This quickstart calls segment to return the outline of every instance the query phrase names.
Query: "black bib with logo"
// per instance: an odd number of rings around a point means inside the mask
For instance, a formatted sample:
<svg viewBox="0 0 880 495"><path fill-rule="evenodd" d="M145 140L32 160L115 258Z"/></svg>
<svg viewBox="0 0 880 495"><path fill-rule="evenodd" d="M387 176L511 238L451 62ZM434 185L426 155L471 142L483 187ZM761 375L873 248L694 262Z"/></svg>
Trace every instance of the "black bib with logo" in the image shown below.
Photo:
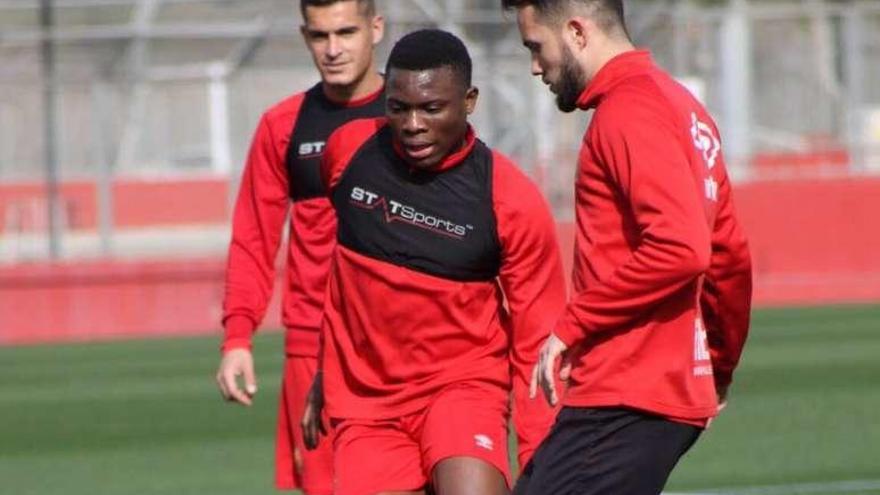
<svg viewBox="0 0 880 495"><path fill-rule="evenodd" d="M326 191L320 176L320 163L327 138L339 127L354 119L380 117L385 114L385 100L384 93L374 100L364 105L355 107L347 107L329 100L324 93L320 83L307 91L292 131L290 140L286 153L286 164L290 187L289 193L292 201L299 201L326 196Z"/></svg>
<svg viewBox="0 0 880 495"><path fill-rule="evenodd" d="M390 127L385 126L359 149L345 170L331 197L338 216L338 239L340 244L360 254L435 276L458 281L487 281L496 277L500 268L501 256L492 198L492 152L478 140L471 153L457 166L438 173L414 170L399 157L392 148Z"/></svg>

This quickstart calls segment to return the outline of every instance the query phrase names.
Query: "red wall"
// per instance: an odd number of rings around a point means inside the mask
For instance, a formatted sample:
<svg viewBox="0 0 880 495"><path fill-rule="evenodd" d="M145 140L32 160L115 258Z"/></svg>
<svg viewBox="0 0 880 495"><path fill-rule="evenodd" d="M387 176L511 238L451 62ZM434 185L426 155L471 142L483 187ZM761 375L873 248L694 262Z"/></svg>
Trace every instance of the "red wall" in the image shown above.
<svg viewBox="0 0 880 495"><path fill-rule="evenodd" d="M174 181L164 180L128 179L115 181L112 186L113 216L113 225L120 228L156 225L206 224L226 222L228 217L228 180L209 177ZM47 223L46 187L42 184L34 183L0 184L0 234L8 231L31 232L45 230ZM65 214L68 230L93 230L97 228L98 197L95 182L68 182L59 186L59 196ZM9 224L10 219L16 219L16 225Z"/></svg>
<svg viewBox="0 0 880 495"><path fill-rule="evenodd" d="M0 234L9 231L31 232L45 229L48 222L47 216L46 189L44 185L33 183L23 183L21 184L0 184ZM60 188L60 194L70 228L94 227L97 223L95 192L94 182L70 182L63 184Z"/></svg>
<svg viewBox="0 0 880 495"><path fill-rule="evenodd" d="M41 264L0 267L0 344L133 336L204 333L219 330L222 299L223 259L150 262L99 262L52 265ZM736 189L737 208L751 243L755 272L755 304L761 306L880 302L880 223L875 218L880 209L880 178L812 181L759 182L738 185ZM193 182L182 187L160 186L118 190L150 205L149 212L117 210L128 226L179 220L182 209L187 211L184 219L203 221L220 216L225 220L226 186ZM573 237L572 224L558 225L567 267L571 264ZM277 327L279 322L277 300L267 315L266 327ZM82 185L71 185L66 189L73 198L80 193ZM93 212L81 218L93 218Z"/></svg>
<svg viewBox="0 0 880 495"><path fill-rule="evenodd" d="M795 181L754 183L736 189L738 211L751 243L754 260L756 283L755 298L757 303L778 305L865 302L880 302L880 190L880 178Z"/></svg>
<svg viewBox="0 0 880 495"><path fill-rule="evenodd" d="M81 262L73 264L39 264L0 268L0 345L39 342L93 340L111 337L183 335L219 331L222 308L224 261L205 258L205 260L129 262ZM273 301L266 326L279 327L277 301Z"/></svg>

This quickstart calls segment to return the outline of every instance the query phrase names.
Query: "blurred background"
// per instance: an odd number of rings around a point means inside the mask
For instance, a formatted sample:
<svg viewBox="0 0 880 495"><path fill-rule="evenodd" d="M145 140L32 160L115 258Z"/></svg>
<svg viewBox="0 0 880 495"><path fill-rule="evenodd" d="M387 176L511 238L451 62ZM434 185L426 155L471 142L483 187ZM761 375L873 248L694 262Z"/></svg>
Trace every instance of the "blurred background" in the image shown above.
<svg viewBox="0 0 880 495"><path fill-rule="evenodd" d="M0 0L0 417L0 476L19 493L60 493L74 485L104 493L199 493L269 487L274 398L265 396L259 410L249 415L220 406L209 378L217 362L225 255L230 233L230 215L249 142L262 111L285 96L312 86L319 78L299 34L300 19L296 0ZM733 408L673 481L673 487L706 491L739 486L739 493L880 493L880 422L877 418L880 341L880 228L880 2L876 0L629 0L626 4L630 35L706 104L720 126L739 214L749 236L755 265L756 324L742 374L743 409ZM471 51L481 97L473 121L482 140L512 156L540 186L555 211L566 262L571 263L574 161L589 113L559 114L547 89L529 74L529 61L511 14L502 14L497 0L378 0L388 31L378 53L381 66L392 43L409 30L436 25L464 37ZM265 395L272 395L282 349L277 333L268 332L258 351L265 353ZM279 329L277 300L263 326Z"/></svg>

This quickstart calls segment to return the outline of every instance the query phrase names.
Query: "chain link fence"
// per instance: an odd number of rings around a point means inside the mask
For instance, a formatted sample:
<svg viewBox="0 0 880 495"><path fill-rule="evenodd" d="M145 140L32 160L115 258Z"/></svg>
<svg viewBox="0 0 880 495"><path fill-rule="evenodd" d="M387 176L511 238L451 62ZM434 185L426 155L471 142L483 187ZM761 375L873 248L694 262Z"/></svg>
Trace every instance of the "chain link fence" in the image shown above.
<svg viewBox="0 0 880 495"><path fill-rule="evenodd" d="M225 249L230 207L252 132L262 111L281 98L312 85L318 79L298 32L299 14L292 0L54 0L55 25L49 38L39 24L39 7L32 1L0 0L0 195L0 262L61 257L218 253ZM706 102L720 126L736 180L870 173L880 171L880 1L724 1L714 2L646 0L627 2L629 28L638 45L649 47L658 61ZM560 219L570 219L575 158L588 113L559 114L547 89L528 74L529 62L511 15L501 13L498 0L379 0L389 26L377 58L383 62L390 44L408 30L435 25L454 31L466 40L475 60L475 82L482 92L473 122L482 138L513 157L540 184ZM45 187L48 150L53 148L60 183L58 201L50 201ZM46 247L54 207L62 243L58 254ZM55 76L48 80L42 64L46 38L54 46ZM46 133L47 87L55 101L56 117Z"/></svg>

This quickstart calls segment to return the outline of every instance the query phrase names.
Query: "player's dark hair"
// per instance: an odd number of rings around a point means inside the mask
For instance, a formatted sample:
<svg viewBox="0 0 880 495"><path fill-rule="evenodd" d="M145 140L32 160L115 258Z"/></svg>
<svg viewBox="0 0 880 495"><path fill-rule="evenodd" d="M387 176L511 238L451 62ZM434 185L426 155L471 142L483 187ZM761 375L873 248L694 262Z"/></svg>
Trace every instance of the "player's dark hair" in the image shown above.
<svg viewBox="0 0 880 495"><path fill-rule="evenodd" d="M625 21L623 0L501 0L503 9L508 10L532 6L541 18L552 22L561 20L567 15L576 11L581 12L595 20L598 26L606 33L612 33L619 29L625 34L627 33Z"/></svg>
<svg viewBox="0 0 880 495"><path fill-rule="evenodd" d="M424 29L409 33L396 42L390 53L386 67L386 74L390 74L391 69L399 69L417 71L449 67L458 78L465 89L471 88L472 78L472 60L464 43L456 36L446 31L435 29Z"/></svg>
<svg viewBox="0 0 880 495"><path fill-rule="evenodd" d="M300 11L304 21L306 17L306 7L324 7L345 1L353 1L357 2L361 14L367 17L373 17L376 13L375 0L300 0Z"/></svg>

